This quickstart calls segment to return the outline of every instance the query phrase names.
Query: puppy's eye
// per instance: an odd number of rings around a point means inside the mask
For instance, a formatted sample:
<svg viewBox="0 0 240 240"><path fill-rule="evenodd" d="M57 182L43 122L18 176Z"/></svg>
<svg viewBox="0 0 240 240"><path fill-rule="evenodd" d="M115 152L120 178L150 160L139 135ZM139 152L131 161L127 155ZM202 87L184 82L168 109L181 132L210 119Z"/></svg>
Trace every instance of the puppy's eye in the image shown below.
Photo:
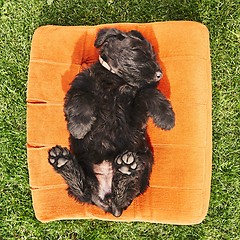
<svg viewBox="0 0 240 240"><path fill-rule="evenodd" d="M117 40L118 39L121 41L126 38L121 34L118 34L117 36Z"/></svg>
<svg viewBox="0 0 240 240"><path fill-rule="evenodd" d="M156 73L156 77L159 81L161 79L162 75L163 74L159 71L157 71Z"/></svg>

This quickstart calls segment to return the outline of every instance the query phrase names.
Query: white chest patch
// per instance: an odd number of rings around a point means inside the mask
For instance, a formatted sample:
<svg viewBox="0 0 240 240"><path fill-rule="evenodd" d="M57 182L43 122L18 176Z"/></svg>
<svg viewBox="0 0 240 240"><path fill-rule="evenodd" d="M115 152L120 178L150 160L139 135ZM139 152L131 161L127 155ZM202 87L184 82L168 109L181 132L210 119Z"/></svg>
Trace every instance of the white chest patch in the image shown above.
<svg viewBox="0 0 240 240"><path fill-rule="evenodd" d="M111 193L112 182L113 174L112 164L111 163L107 161L104 161L100 164L94 164L93 166L93 170L98 180L99 184L99 197L103 199L104 199L105 195Z"/></svg>

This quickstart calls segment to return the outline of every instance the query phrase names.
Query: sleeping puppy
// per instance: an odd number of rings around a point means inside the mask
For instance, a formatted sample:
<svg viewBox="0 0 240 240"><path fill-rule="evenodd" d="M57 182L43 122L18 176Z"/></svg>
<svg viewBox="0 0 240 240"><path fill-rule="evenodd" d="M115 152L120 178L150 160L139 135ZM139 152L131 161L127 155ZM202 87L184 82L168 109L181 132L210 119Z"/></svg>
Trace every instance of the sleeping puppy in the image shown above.
<svg viewBox="0 0 240 240"><path fill-rule="evenodd" d="M153 48L140 32L136 31L123 32L113 28L99 30L94 44L99 50L99 60L88 69L78 74L71 84L71 88L67 93L65 98L64 111L70 136L70 150L57 145L50 150L48 160L54 168L65 180L68 185L68 193L78 201L93 204L117 217L130 205L134 198L145 192L148 186L153 163L153 156L146 131L146 124L149 117L153 119L156 126L168 131L175 125L175 116L170 103L166 97L156 88L162 76L161 70L157 62Z"/></svg>

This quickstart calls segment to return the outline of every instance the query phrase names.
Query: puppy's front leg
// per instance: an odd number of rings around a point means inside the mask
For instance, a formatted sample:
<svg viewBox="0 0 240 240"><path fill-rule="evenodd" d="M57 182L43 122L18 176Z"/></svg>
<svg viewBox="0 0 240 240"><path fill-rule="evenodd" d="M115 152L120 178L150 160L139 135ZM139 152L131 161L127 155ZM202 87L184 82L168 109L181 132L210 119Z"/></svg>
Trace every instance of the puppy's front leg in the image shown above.
<svg viewBox="0 0 240 240"><path fill-rule="evenodd" d="M93 96L89 93L84 92L77 89L70 89L65 99L64 111L66 116L67 124L68 129L72 136L78 139L82 139L91 129L92 126L96 119L95 114L95 101Z"/></svg>
<svg viewBox="0 0 240 240"><path fill-rule="evenodd" d="M165 130L169 130L173 128L175 125L175 114L172 108L171 104L161 92L157 90L156 90L149 96L150 105L149 103L148 110L150 115L153 119L154 123L159 127Z"/></svg>
<svg viewBox="0 0 240 240"><path fill-rule="evenodd" d="M153 120L157 127L161 127L160 128L165 130L169 130L173 128L175 124L175 114L173 110L170 102L166 98L159 90L151 88L148 88L141 91L136 102L138 102L139 108L145 109L148 115L149 116L153 118Z"/></svg>

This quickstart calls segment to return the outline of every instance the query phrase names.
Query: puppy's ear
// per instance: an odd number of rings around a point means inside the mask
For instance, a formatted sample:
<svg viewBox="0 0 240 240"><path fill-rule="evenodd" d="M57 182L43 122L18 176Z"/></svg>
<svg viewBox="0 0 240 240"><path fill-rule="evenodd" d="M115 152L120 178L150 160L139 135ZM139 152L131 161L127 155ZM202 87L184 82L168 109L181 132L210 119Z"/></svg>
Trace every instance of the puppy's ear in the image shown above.
<svg viewBox="0 0 240 240"><path fill-rule="evenodd" d="M114 28L108 28L110 29L104 28L106 29L100 29L97 34L96 40L95 41L94 46L97 48L101 47L107 39L111 37L115 37L119 40L121 41L125 38L124 33Z"/></svg>
<svg viewBox="0 0 240 240"><path fill-rule="evenodd" d="M132 37L133 37L137 38L141 40L145 40L145 39L142 34L138 31L134 30L130 31L127 33Z"/></svg>

